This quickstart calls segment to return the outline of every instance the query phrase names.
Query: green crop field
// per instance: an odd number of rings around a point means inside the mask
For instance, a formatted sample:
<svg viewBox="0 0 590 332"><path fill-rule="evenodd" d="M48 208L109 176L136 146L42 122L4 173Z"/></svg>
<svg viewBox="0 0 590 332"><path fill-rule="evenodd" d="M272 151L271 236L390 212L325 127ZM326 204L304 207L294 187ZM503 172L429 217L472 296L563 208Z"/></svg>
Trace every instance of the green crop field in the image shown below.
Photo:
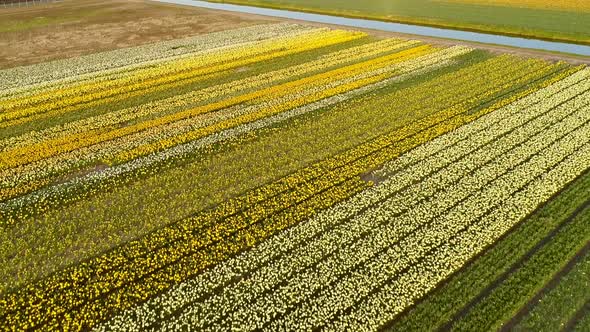
<svg viewBox="0 0 590 332"><path fill-rule="evenodd" d="M328 331L423 331L438 330L485 331L506 328L518 330L588 330L590 317L590 67L462 46L436 46L422 41L379 37L363 32L282 22L249 21L217 31L0 70L0 330L139 331L323 330Z"/></svg>
<svg viewBox="0 0 590 332"><path fill-rule="evenodd" d="M382 20L488 32L588 44L590 43L590 9L586 4L579 7L565 6L530 6L524 7L518 6L519 1L500 1L502 5L492 5L493 1L484 2L483 0L474 1L464 0L447 1L443 0L369 0L363 1L347 0L208 0L212 2L231 3L278 8ZM526 0L522 2L542 2L551 3L544 0Z"/></svg>

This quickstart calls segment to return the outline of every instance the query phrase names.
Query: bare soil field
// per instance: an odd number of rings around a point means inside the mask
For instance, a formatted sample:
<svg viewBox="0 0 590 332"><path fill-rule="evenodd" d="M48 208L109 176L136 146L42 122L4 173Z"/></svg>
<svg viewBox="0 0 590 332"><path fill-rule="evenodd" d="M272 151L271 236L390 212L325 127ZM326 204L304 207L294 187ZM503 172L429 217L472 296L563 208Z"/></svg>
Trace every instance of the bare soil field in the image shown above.
<svg viewBox="0 0 590 332"><path fill-rule="evenodd" d="M133 0L129 1L119 0L87 0L79 1L67 0L57 3L0 9L0 68L5 68L44 62L61 58L66 58L160 41L174 39L251 25L274 20L269 18L249 17L240 14L224 13L203 9L164 5L149 1Z"/></svg>

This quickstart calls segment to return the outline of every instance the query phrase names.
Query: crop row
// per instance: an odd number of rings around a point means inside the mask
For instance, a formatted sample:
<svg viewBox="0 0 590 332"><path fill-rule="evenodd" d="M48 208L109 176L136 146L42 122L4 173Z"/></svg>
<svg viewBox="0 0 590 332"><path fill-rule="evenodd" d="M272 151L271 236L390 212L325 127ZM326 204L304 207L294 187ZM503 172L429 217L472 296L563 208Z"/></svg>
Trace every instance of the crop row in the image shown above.
<svg viewBox="0 0 590 332"><path fill-rule="evenodd" d="M137 117L142 117L154 113L159 113L173 105L177 107L200 99L204 101L214 98L223 93L228 93L251 86L256 86L264 82L283 79L293 75L300 75L315 70L356 59L349 57L345 59L339 57L329 57L330 61L319 60L308 65L299 65L250 78L197 91L182 96L169 98L160 101L126 109L52 128L20 137L15 137L1 142L13 149L33 144L38 144L48 140L55 143L57 139L71 140L74 134L90 131L104 127L110 127ZM1 196L5 199L28 192L41 185L49 182L48 176L52 174L53 178L71 167L71 158L60 158L68 163L63 166L55 165L51 168L46 162L36 166L32 165L24 169L20 168L8 174L3 172L3 188ZM205 123L213 121L218 118L227 118L231 111L206 115L186 120L185 122L205 121ZM79 167L90 161L78 157L74 163ZM373 44L379 43L371 43L361 49L374 50ZM392 48L403 47L412 43L395 44ZM366 55L360 48L356 48L360 57ZM25 178L30 184L22 183Z"/></svg>
<svg viewBox="0 0 590 332"><path fill-rule="evenodd" d="M288 47L299 48L303 39L312 42L315 38L329 36L334 37L339 34L346 33L342 31L332 35L326 29L315 29L301 32L291 33L260 41L255 44L237 45L233 47L218 49L207 54L199 54L167 61L147 68L139 68L104 77L99 77L81 82L73 82L43 90L31 95L15 97L3 100L2 109L3 113L16 113L17 108L21 116L49 110L51 106L67 106L84 101L89 101L100 97L104 97L106 93L115 93L120 92L122 88L129 90L133 89L133 84L143 81L147 83L151 80L162 83L161 76L168 76L177 79L187 78L186 74L199 74L217 72L229 67L219 67L224 62L238 62L249 56L256 57L266 53L278 52L281 48ZM9 117L2 113L4 119L17 118L19 114ZM75 97L83 97L83 100L76 100ZM215 66L204 70L206 66ZM33 106L37 106L37 112ZM102 92L102 94L92 94Z"/></svg>
<svg viewBox="0 0 590 332"><path fill-rule="evenodd" d="M96 103L100 100L119 94L144 90L153 86L191 79L208 74L220 73L230 69L278 57L301 52L334 43L350 41L346 38L358 38L363 36L344 31L331 31L323 29L315 29L302 34L281 36L243 47L236 47L228 49L223 49L211 54L190 57L168 62L151 68L126 71L118 77L97 78L87 82L71 84L41 92L34 95L7 100L3 102L2 117L4 121L32 115L78 104Z"/></svg>
<svg viewBox="0 0 590 332"><path fill-rule="evenodd" d="M533 255L516 271L505 279L479 302L469 308L467 314L452 322L451 329L458 330L489 329L497 328L515 314L522 305L548 282L554 274L570 260L590 239L590 235L588 231L588 212L577 215L574 221L566 226L546 245ZM504 305L499 305L496 301L504 302Z"/></svg>
<svg viewBox="0 0 590 332"><path fill-rule="evenodd" d="M49 196L47 195L43 195L46 197L55 196L55 192L53 192L53 195L49 195ZM106 173L107 176L109 173L110 172L108 172L102 173L103 177ZM46 201L46 199L42 199L41 201ZM137 165L137 163L134 164Z"/></svg>
<svg viewBox="0 0 590 332"><path fill-rule="evenodd" d="M25 169L19 169L17 174L30 174L30 176L35 176L35 174L39 174L39 173L43 174L43 170L51 169L52 167L48 164L43 164L42 166L28 171ZM11 176L5 172L3 175L5 180L4 185L11 182L15 183L19 183L14 181L10 181Z"/></svg>
<svg viewBox="0 0 590 332"><path fill-rule="evenodd" d="M21 183L20 181L11 181L10 179L15 176L22 176L26 174L31 174L25 177L29 178L32 176L36 177L44 173L43 171L52 170L51 164L43 163L36 167L32 168L27 171L26 169L18 169L18 172L11 172L15 175L11 176L8 173L4 172L4 181L6 186L6 181L8 182L9 186L13 187L17 183ZM68 158L64 158L63 155L61 158L67 161L71 161L73 156L68 156ZM78 163L82 162L82 160L74 159ZM117 142L120 144L123 142ZM12 182L12 186L10 183Z"/></svg>
<svg viewBox="0 0 590 332"><path fill-rule="evenodd" d="M303 104L310 99L306 96L320 93L319 89L326 87L328 91L338 86L330 86L334 82L327 79L331 76L337 82L348 78L352 79L342 84L354 84L359 81L364 85L372 83L371 79L378 80L383 77L384 73L375 70L381 66L387 64L384 59L378 58L365 62L329 71L294 81L267 88L217 102L171 114L158 118L141 122L134 125L102 132L91 131L33 145L3 152L0 156L5 163L5 168L12 168L73 150L137 133L142 133L151 129L173 124L183 120L188 120L200 115L228 108L237 105L250 102L259 103L270 103L286 95L292 95L291 99L284 103L286 107L294 108ZM416 51L419 55L422 49L411 49L392 56L395 60L399 59L404 60L406 56L412 57ZM329 97L330 93L326 92L315 97L313 101ZM38 154L32 158L29 154L30 150L36 150ZM363 73L359 71L362 66L367 66L367 72ZM304 99L298 106L291 100ZM351 89L339 88L335 93ZM275 113L280 112L280 108L275 111L266 111ZM73 138L78 138L71 143L67 144ZM368 78L369 83L363 83ZM153 131L147 133L153 135Z"/></svg>
<svg viewBox="0 0 590 332"><path fill-rule="evenodd" d="M38 177L42 171L36 172L35 173L36 169L35 167L33 170L32 168L32 175ZM69 162L75 162L76 159L66 155L67 156L60 156L60 158L69 157ZM27 173L16 173L16 175L21 176L22 176ZM276 122L276 120L274 119L268 119L271 121L265 121L272 123L273 121ZM109 150L98 150L102 153L106 153L104 152ZM231 113L232 112L228 112L223 114L227 117L227 113ZM309 109L314 109L309 107L304 107L304 108ZM95 146L93 150L97 150ZM122 142L125 143L129 144L129 142ZM204 128L210 130L210 126L209 128ZM260 106L257 106L257 108L260 108ZM189 121L192 121L192 119L189 119ZM20 189L22 190L22 186ZM338 82L339 81L335 82L338 83ZM232 124L231 121L230 124ZM266 104L261 104L264 105ZM285 117L284 115L283 118ZM179 133L174 133L177 134ZM33 180L35 179L30 179Z"/></svg>
<svg viewBox="0 0 590 332"><path fill-rule="evenodd" d="M419 264L410 269L410 272L393 281L378 292L372 295L371 299L357 306L355 310L346 318L342 320L345 326L352 328L359 324L370 326L380 325L387 320L433 288L445 278L454 270L460 267L462 263L483 247L490 244L489 240L483 241L480 235L458 239L440 248L433 255L429 255ZM560 189L555 183L572 179L582 171L579 167L585 167L589 165L579 164L586 156L580 157L576 155L570 159L566 160L566 164L557 168L563 174L548 173L546 182L538 180L531 190L525 190L526 195L539 194L548 186L552 189ZM533 202L520 194L515 201L511 202L493 222L502 223L509 225L521 218L526 217L524 213L529 212L554 192L548 191ZM401 299L396 303L385 303L384 299L392 298ZM529 208L524 210L522 204L530 204Z"/></svg>
<svg viewBox="0 0 590 332"><path fill-rule="evenodd" d="M558 330L562 327L574 323L575 317L579 311L584 309L584 305L590 300L590 284L587 277L590 273L590 255L587 253L581 253L581 257L574 257L574 259L579 258L571 270L563 276L553 277L557 282L556 286L538 300L527 313L525 317L514 326L514 330L520 331L529 330L527 331L535 330L539 331ZM578 218L583 218L590 219L590 213L581 211ZM584 231L588 229L587 225L580 231Z"/></svg>
<svg viewBox="0 0 590 332"><path fill-rule="evenodd" d="M125 178L107 191L70 206L65 206L60 202L48 205L49 209L38 217L39 223L24 222L15 227L24 231L17 242L2 241L3 252L8 253L3 258L7 268L3 273L13 270L23 271L23 263L32 260L44 259L40 263L46 267L39 269L26 269L26 276L19 277L18 282L28 280L36 273L41 276L57 266L62 266L89 255L89 251L77 250L64 259L52 255L57 246L68 246L84 238L89 239L81 246L88 248L88 243L100 241L95 248L105 248L117 238L89 237L89 233L73 237L63 237L73 229L64 225L71 224L83 225L95 232L106 225L116 228L129 221L130 228L125 229L136 231L140 225L163 225L161 218L155 219L139 217L141 213L167 206L173 206L183 202L196 202L192 205L184 204L178 208L167 208L163 215L174 220L208 207L211 203L196 203L201 198L191 198L186 196L205 191L212 191L212 196L200 196L218 200L223 190L229 189L239 194L243 191L252 189L267 181L273 181L310 163L323 159L332 154L360 143L366 138L354 133L377 135L409 121L410 117L405 117L395 122L388 121L384 118L372 118L369 113L351 108L339 107L337 112L319 112L312 122L305 119L295 121L294 126L281 124L282 130L270 129L262 137L253 137L242 143L239 150L222 151L211 157L201 157L179 169L201 167L211 159L216 163L221 162L218 166L208 167L203 171L190 171L186 174L175 168L168 168L160 172L149 169L151 177L145 181L164 181L152 188L162 188L155 192L150 189L141 190L140 197L133 193L126 194L122 200L114 199L107 205L93 204L99 210L79 208L81 204L109 195L117 194L123 190L133 190L149 182L137 181L132 185L125 185ZM43 248L43 254L27 251L14 257L9 254L26 243L37 243L36 248ZM117 206L124 202L131 204L136 200L132 197L139 197L145 209L133 210L128 204L121 216ZM157 196L171 188L176 191L167 196L166 205L151 205L159 201ZM289 151L302 157L294 158L281 152L285 144L298 148L294 150L288 147ZM270 164L278 167L265 168L263 176L248 176L254 172L261 172L260 165L264 161L266 167ZM238 163L232 161L222 162L220 158L236 158L233 151L243 155ZM237 176L216 178L218 172L230 172ZM220 190L214 189L221 185L221 181L234 181L237 185L224 185ZM113 222L106 223L96 223L98 214ZM330 140L321 139L313 135L322 131ZM67 217L52 219L59 214L69 214L69 211L76 211ZM263 147L259 153L249 153L257 146ZM56 222L65 227L48 229ZM243 171L234 172L227 168L243 168ZM210 185L204 187L195 182L204 181ZM372 127L375 120L382 124L377 127ZM8 276L3 281L13 282L12 277ZM77 222L78 217L87 221L82 223ZM124 214L132 211L139 211L128 216ZM478 58L469 55L470 62ZM209 180L197 180L203 177L212 178ZM99 211L109 205L109 210ZM351 118L351 112L359 114ZM167 216L171 212L178 216ZM2 237L10 235L6 231ZM92 215L84 216L92 211ZM31 229L25 232L24 228Z"/></svg>
<svg viewBox="0 0 590 332"><path fill-rule="evenodd" d="M51 139L59 138L74 134L105 127L109 127L135 119L149 116L155 114L162 113L172 108L177 108L201 102L211 101L223 96L232 94L241 90L247 90L294 77L302 76L317 71L321 71L369 57L418 44L414 41L405 42L387 39L383 41L373 42L324 55L320 59L291 66L229 82L207 87L202 89L125 109L72 122L63 125L0 140L2 150L38 143ZM348 50L354 50L353 54L349 54Z"/></svg>
<svg viewBox="0 0 590 332"><path fill-rule="evenodd" d="M270 206L266 205L267 206L261 206L259 210L252 211L258 213L262 212L267 213L272 212L272 209L270 209ZM302 191L300 190L298 191L293 191L292 193L297 195L301 195ZM332 183L332 179L324 179L324 181L328 184ZM194 249L194 245L197 243L194 243L187 248L188 249L189 248ZM157 264L162 264L166 262L161 260ZM180 252L182 251L178 251L178 247L176 250L176 254L182 253ZM290 222L294 222L296 220L289 220ZM116 261L116 259L113 259L109 261ZM61 296L63 302L63 292ZM277 202L279 203L282 201L280 200ZM241 218L245 218L242 215ZM134 262L137 263L141 261L139 261ZM299 189L304 189L303 187ZM193 271L189 270L187 270L191 272ZM178 272L177 270L174 271ZM341 176L341 174L338 175ZM163 248L166 249L168 248ZM157 256L160 257L162 256ZM59 296L59 291L58 294Z"/></svg>
<svg viewBox="0 0 590 332"><path fill-rule="evenodd" d="M187 69L179 74L175 75L173 70L169 75L162 75L162 69L167 74L170 70L165 68L157 70L154 74L154 80L143 80L133 72L130 78L131 82L123 82L115 88L104 90L109 85L99 82L89 84L90 88L97 87L100 91L93 93L85 93L83 89L74 87L70 93L74 95L70 98L59 99L59 103L51 99L48 103L18 109L12 112L5 112L1 113L3 121L0 122L0 127L8 127L67 113L79 110L80 106L89 107L107 103L117 102L129 97L146 93L146 89L156 90L166 88L171 84L176 85L184 79L189 79L193 77L198 80L213 77L224 71L254 63L301 52L312 49L340 43L360 38L363 34L357 34L344 31L331 31L321 30L314 33L293 38L288 38L284 41L269 41L269 45L261 45L262 47L253 47L249 50L236 50L235 54L228 52L230 61L234 56L236 61L222 62L212 66L197 60L195 70ZM205 57L205 59L216 59L217 57ZM52 96L57 94L50 92Z"/></svg>
<svg viewBox="0 0 590 332"><path fill-rule="evenodd" d="M304 95L297 97L303 93L299 91L294 92L297 99L289 100L294 98L288 94L286 102L282 102L280 97L275 95L271 99L271 95L267 95L268 103L263 100L261 104L255 106L254 110L241 116L236 119L228 119L210 126L201 128L196 127L194 131L186 133L185 135L191 134L193 136L179 136L179 131L173 131L171 135L178 135L172 137L171 143L166 143L161 139L162 133L158 132L142 131L139 139L143 134L156 143L146 146L151 149L162 149L168 144L177 145L187 140L192 140L208 135L214 134L219 131L242 125L244 123L250 122L261 119L262 123L267 125L277 121L274 119L268 119L267 116L299 107L333 96L339 95L343 92L356 90L377 80L377 82L381 81L382 77L380 73L381 69L377 69L377 72L369 71L365 73L357 74L350 79L346 77L343 81L323 82L319 82L320 86L326 89L320 92L315 92L313 83L305 85L307 89L311 89L312 93L307 96ZM89 148L90 152L94 152L95 156L81 153L79 149L75 150L72 154L61 154L56 157L66 162L66 168L69 163L78 163L89 157L100 158L107 158L105 154L123 150L130 144L133 143L128 136L125 139L112 142L106 142L106 147L93 145ZM24 178L29 182L43 174L43 169L47 171L52 169L46 162L29 167L29 172L11 172L16 176L21 177L27 174L32 174ZM459 49L458 51L450 52L443 52L429 62L419 61L411 69L418 69L429 65L433 65L435 61L440 61L446 57L452 57L465 51ZM192 146L197 146L202 145L202 142L195 142ZM189 119L189 130L191 123L195 119ZM11 188L21 181L12 183ZM278 105L273 104L276 100L280 101ZM333 76L335 80L337 76L335 72ZM151 152L151 150L147 150L144 154ZM377 74L374 79L370 76ZM102 177L109 174L102 173ZM288 89L282 89L288 93ZM250 130L257 126L251 126ZM79 142L75 142L71 144L79 144ZM10 176L5 179L9 181ZM367 79L362 77L369 76ZM256 117L252 119L253 114ZM155 138L150 135L156 135ZM314 110L311 106L310 110Z"/></svg>

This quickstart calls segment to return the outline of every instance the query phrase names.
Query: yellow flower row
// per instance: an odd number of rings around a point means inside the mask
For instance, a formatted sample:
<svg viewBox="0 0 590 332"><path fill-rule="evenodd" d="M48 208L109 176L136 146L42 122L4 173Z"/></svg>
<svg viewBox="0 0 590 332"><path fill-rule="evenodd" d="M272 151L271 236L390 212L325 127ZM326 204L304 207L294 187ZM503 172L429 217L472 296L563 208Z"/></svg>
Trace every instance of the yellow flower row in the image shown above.
<svg viewBox="0 0 590 332"><path fill-rule="evenodd" d="M52 116L60 115L80 109L81 107L88 108L108 103L112 103L135 96L171 88L178 85L182 85L212 78L224 73L224 71L254 63L301 52L311 49L328 46L360 38L364 35L335 31L337 32L325 32L314 37L294 42L290 45L277 46L274 51L263 48L256 54L248 55L244 58L240 58L235 61L222 62L215 66L198 66L202 68L171 75L166 71L160 71L153 80L147 82L132 76L133 84L120 84L115 81L117 87L104 90L104 83L92 84L100 91L93 93L88 93L75 87L71 93L73 97L56 100L26 108L20 108L12 112L0 113L0 129ZM182 81L188 79L190 81Z"/></svg>
<svg viewBox="0 0 590 332"><path fill-rule="evenodd" d="M9 185L9 187L0 188L0 200L8 199L35 189L50 182L47 176L42 174L52 173L52 168L40 164L39 169L37 167L26 170L19 170L21 178L25 172L35 176L29 179L38 186L24 185L22 181L16 182L9 180L11 176L4 174L5 181L4 186ZM315 61L309 64L298 65L293 68L289 67L278 71L276 76L272 76L272 80L279 80L287 77L291 74L298 75L311 71L311 72L338 64L342 62L354 61L354 58L338 56L330 56L329 59ZM48 140L52 138L53 131L49 130L31 134L29 139L24 138L18 141L12 140L6 140L4 144L10 144L13 148L19 148L24 145L33 144L37 140ZM222 91L233 90L239 87L244 87L249 84L262 81L258 80L243 79L242 80L204 90L203 94L213 93ZM55 137L64 141L53 139L51 145L57 145L77 141L80 137L75 134L85 131L73 126L74 132L69 135L65 135L69 131L64 131L64 135ZM364 45L361 47L355 47L358 51L357 56L361 58L366 56L365 50L373 54L377 48L375 44L384 44L380 42ZM135 107L131 109L123 110L133 116L140 116L153 110L148 104L147 107ZM114 126L110 122L102 121L87 129L90 134L96 133L95 128L101 129L107 127ZM412 45L416 42L402 42L398 43L392 43L389 48L386 48L381 51L385 52ZM127 120L126 115L122 112L116 112L105 115L114 120ZM113 142L118 148L122 145L117 142ZM187 119L193 122L199 119L199 117L192 119ZM72 159L65 156L60 156L71 161ZM164 100L164 104L168 105L168 100ZM153 130L159 131L161 129L154 128ZM143 137L148 132L144 131ZM223 116L226 112L219 114ZM259 105L263 107L264 103ZM210 119L210 116L204 119Z"/></svg>
<svg viewBox="0 0 590 332"><path fill-rule="evenodd" d="M418 41L401 41L388 39L381 41L369 43L328 54L316 60L237 80L208 87L181 95L171 97L80 120L40 131L31 132L15 137L0 140L0 150L6 150L68 135L98 128L113 126L124 122L154 114L165 112L173 108L177 108L210 100L234 93L250 89L318 71L323 71L329 68L385 53L418 44Z"/></svg>
<svg viewBox="0 0 590 332"><path fill-rule="evenodd" d="M319 80L319 84L325 84L339 75L355 75L361 70L385 64L391 64L391 61L403 61L406 57L431 51L429 46L420 46L415 48L353 65L308 77L295 81L257 91L229 99L168 115L160 118L139 123L135 125L106 132L91 133L83 133L72 140L68 138L64 140L50 141L35 145L0 153L0 169L15 167L49 157L58 153L62 153L83 147L124 136L202 114L261 98L269 100L277 97L277 94L290 92L295 88L304 87L312 82ZM329 91L333 94L346 91L343 87L334 91ZM32 150L36 154L31 154Z"/></svg>
<svg viewBox="0 0 590 332"><path fill-rule="evenodd" d="M329 31L325 29L317 29L289 38L281 37L263 41L252 45L240 46L233 48L225 48L211 54L199 55L192 57L177 59L154 67L142 68L132 71L126 71L117 76L100 77L86 82L76 83L55 89L44 91L39 94L11 100L7 100L2 103L2 111L8 111L17 110L22 113L24 107L42 104L50 104L54 107L68 105L68 97L74 97L82 95L89 95L86 100L92 100L92 95L100 92L107 93L111 90L115 90L135 84L154 80L161 83L163 78L170 76L181 79L187 75L206 74L231 68L230 63L246 60L251 57L255 57L274 52L280 52L285 49L294 49L302 47L305 43L328 37L335 37L345 35L352 35L352 33L343 31Z"/></svg>
<svg viewBox="0 0 590 332"><path fill-rule="evenodd" d="M129 151L126 151L115 156L112 163L119 164L136 158L142 156L180 144L184 143L206 136L225 129L266 117L329 97L335 95L339 94L377 82L390 76L387 74L382 74L324 90L315 93L311 95L301 97L285 103L277 105L273 105L273 107L225 121L200 129L149 144L138 147ZM273 98L277 98L276 94Z"/></svg>

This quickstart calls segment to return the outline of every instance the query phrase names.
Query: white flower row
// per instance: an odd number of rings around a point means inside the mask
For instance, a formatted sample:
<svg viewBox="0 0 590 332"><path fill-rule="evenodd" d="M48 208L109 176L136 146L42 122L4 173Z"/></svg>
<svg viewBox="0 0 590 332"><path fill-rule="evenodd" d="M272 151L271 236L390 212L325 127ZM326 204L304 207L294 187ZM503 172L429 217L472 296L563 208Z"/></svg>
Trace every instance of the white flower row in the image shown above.
<svg viewBox="0 0 590 332"><path fill-rule="evenodd" d="M514 121L507 117L515 113L520 113L520 120L524 122L549 110L559 104L583 93L589 88L590 69L584 69L552 85L514 102L501 109L486 115L468 126L464 126L450 134L442 136L426 144L420 146L394 160L375 172L377 174L382 176L399 171L411 164L419 160L429 157L437 153L443 149L462 140L469 139L483 128L499 121ZM537 106L539 103L543 103L541 108ZM531 110L532 105L537 108ZM524 110L530 110L525 113Z"/></svg>
<svg viewBox="0 0 590 332"><path fill-rule="evenodd" d="M236 259L237 262L233 269L228 269L228 267L223 265L215 268L213 272L207 275L212 279L207 282L206 279L201 280L201 286L208 285L219 285L233 276L239 275L241 271L245 272L252 265L252 261L247 259L243 260ZM300 241L292 241L293 239L287 237L287 234L291 234L295 233L295 230L299 228L303 228L303 225L309 225L314 223L313 220L308 223L297 227L284 233L278 237L286 237L282 241L280 240L272 239L279 242L274 245L268 246L264 245L267 243L271 243L273 241L266 242L258 248L256 248L251 252L242 256L254 255L254 261L272 254L277 251L281 252L283 248L293 248L294 243L300 243L302 239L297 239ZM319 228L318 232L323 229L322 226L327 227L333 224L326 222L325 218L332 219L331 216L342 216L343 219L351 215L350 210L354 213L360 209L357 207L363 208L367 204L361 204L353 199L353 204L345 204L330 210L326 213L314 218L316 227ZM196 297L200 293L192 293L187 290L191 289L190 283L180 285L176 290L171 292L172 295L168 298L169 302L164 298L160 299L159 304L162 305L165 311L170 310L167 308L170 303L171 302L175 301L181 304L186 301ZM141 318L150 317L154 318L158 316L154 312L149 310L152 306L158 308L154 303L158 303L158 299L149 302L149 305L142 307L143 311L139 310L135 312L136 317L143 317ZM390 185L399 190L401 187L397 187L395 186L401 182L392 180L393 181L375 188L375 191L382 190ZM414 180L407 176L408 172L406 172L403 178L395 178L400 181L405 177L409 179L400 183L410 183ZM311 233L312 237L316 232L309 232L309 228L307 231L301 231L298 236L307 235ZM123 324L124 320L114 325L119 326L124 326L129 327L131 322L127 322ZM383 193L375 195L374 196L380 199L383 197ZM374 204L375 200L369 199L369 204ZM208 313L219 313L215 310L205 312ZM372 197L373 195L366 193L362 195ZM421 176L423 170L416 173ZM505 123L502 123L501 128L505 128ZM422 165L431 165L431 163L427 162ZM182 297L186 291L187 298ZM260 279L264 284L264 278ZM366 219L369 223L370 226L370 219ZM253 254L259 252L258 256ZM336 221L342 218L336 218L335 218ZM142 324L140 318L140 322L135 323ZM222 279L220 281L214 279ZM517 116L517 119L522 118ZM204 293L200 292L201 296ZM343 230L347 229L345 226ZM496 113L492 113L494 116ZM363 199L367 199L364 196ZM332 240L336 240L333 237ZM282 266L279 263L278 266ZM320 220L323 222L318 222Z"/></svg>

